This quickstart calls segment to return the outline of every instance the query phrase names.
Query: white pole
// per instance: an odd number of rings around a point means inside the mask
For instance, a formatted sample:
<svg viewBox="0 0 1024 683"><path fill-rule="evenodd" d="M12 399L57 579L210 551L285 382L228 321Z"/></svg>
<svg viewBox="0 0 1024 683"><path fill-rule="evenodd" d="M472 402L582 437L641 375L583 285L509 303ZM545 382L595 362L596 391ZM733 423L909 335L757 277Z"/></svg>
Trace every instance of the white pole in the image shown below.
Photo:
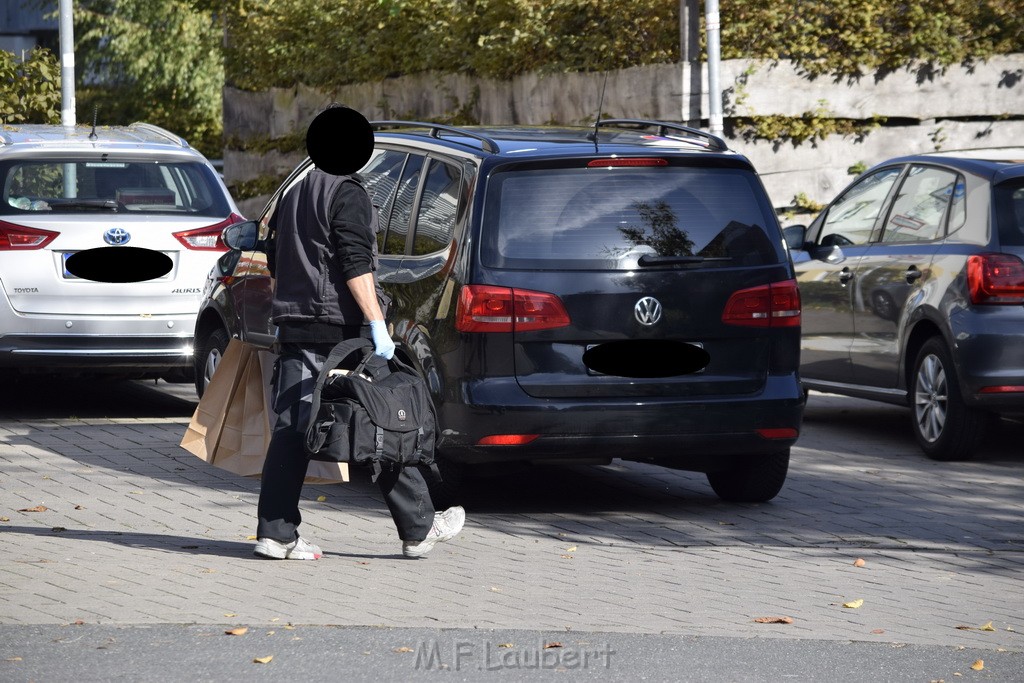
<svg viewBox="0 0 1024 683"><path fill-rule="evenodd" d="M59 13L59 28L61 59L61 84L62 102L61 121L64 126L72 127L76 125L74 72L75 68L72 9L72 0L60 0Z"/></svg>
<svg viewBox="0 0 1024 683"><path fill-rule="evenodd" d="M724 123L722 109L722 94L719 80L720 48L720 23L719 4L718 0L707 0L705 9L706 17L708 64L709 106L709 130L712 134L721 135L724 130Z"/></svg>

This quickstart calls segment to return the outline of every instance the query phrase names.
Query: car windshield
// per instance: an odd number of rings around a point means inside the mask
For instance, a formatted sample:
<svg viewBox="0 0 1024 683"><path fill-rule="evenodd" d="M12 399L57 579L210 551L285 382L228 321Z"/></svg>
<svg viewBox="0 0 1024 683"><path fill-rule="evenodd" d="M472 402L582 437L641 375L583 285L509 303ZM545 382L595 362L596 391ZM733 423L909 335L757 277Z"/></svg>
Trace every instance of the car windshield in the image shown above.
<svg viewBox="0 0 1024 683"><path fill-rule="evenodd" d="M0 164L0 180L3 194L0 198L0 215L15 215L25 212L83 213L92 212L136 212L207 216L222 216L228 214L230 210L211 170L201 163L140 160L47 159L43 160L15 160Z"/></svg>
<svg viewBox="0 0 1024 683"><path fill-rule="evenodd" d="M786 257L765 231L776 218L757 187L755 174L745 169L674 166L647 167L518 169L495 173L488 182L484 216L482 259L486 266L501 268L538 268L622 270L661 266L752 266L779 262Z"/></svg>

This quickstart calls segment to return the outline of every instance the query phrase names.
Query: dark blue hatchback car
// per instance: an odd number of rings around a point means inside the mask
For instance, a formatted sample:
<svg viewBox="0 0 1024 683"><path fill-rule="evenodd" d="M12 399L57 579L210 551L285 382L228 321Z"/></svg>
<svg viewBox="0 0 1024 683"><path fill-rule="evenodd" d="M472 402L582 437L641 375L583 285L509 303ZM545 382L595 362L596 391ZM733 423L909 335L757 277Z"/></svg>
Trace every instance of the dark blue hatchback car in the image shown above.
<svg viewBox="0 0 1024 683"><path fill-rule="evenodd" d="M909 406L910 428L923 451L935 460L967 459L981 450L986 430L1001 416L1024 415L1024 148L926 154L890 159L867 171L847 188L806 228L794 225L787 229L805 306L801 374L806 388Z"/></svg>
<svg viewBox="0 0 1024 683"><path fill-rule="evenodd" d="M608 119L590 128L453 128L428 123L376 122L376 150L361 174L381 214L379 279L394 301L387 319L400 353L426 377L438 410L439 458L445 477L436 495L449 495L468 466L508 462L606 462L618 458L704 472L717 495L736 502L773 499L785 483L791 446L798 438L804 401L798 377L801 307L793 270L773 208L752 165L717 137L672 123ZM259 241L280 198L310 167L307 159L282 186L259 219L226 232L225 241L235 247L212 276L197 327L197 388L201 392L230 335L262 346L272 345L274 330L269 320L271 283Z"/></svg>

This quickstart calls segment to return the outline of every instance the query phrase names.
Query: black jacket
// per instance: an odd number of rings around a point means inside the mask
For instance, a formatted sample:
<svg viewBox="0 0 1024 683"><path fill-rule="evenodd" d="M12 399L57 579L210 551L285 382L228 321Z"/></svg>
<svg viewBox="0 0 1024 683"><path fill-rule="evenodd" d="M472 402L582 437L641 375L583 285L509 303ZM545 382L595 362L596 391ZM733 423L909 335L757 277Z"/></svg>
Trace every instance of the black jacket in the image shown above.
<svg viewBox="0 0 1024 683"><path fill-rule="evenodd" d="M333 176L315 168L281 198L270 220L271 241L268 252L268 265L275 280L271 319L281 328L361 325L367 322L345 283L350 279L375 271L377 266L377 213L366 190L355 176Z"/></svg>

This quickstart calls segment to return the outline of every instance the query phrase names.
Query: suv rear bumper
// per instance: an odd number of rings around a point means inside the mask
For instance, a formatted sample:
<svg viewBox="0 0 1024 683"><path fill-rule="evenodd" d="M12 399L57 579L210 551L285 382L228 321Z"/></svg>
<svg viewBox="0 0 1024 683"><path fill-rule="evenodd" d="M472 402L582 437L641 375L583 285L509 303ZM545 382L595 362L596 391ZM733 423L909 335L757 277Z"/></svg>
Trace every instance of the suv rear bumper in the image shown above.
<svg viewBox="0 0 1024 683"><path fill-rule="evenodd" d="M440 439L437 447L443 457L471 464L519 461L621 459L646 461L697 471L712 471L724 457L765 455L783 450L795 443L798 438L765 438L758 429L790 429L799 434L805 401L795 376L770 379L767 391L754 395L695 401L665 400L652 401L572 400L535 400L520 392L515 405L448 403L439 408ZM485 436L508 434L539 435L531 442L516 446L478 445Z"/></svg>

